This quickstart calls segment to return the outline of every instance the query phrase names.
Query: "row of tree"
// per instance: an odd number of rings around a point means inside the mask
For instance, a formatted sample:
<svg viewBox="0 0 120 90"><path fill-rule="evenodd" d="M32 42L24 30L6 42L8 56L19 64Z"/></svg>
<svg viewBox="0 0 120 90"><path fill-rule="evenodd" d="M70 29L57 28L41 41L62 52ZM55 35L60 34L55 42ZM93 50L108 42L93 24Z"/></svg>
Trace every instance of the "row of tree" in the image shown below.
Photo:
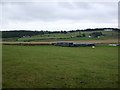
<svg viewBox="0 0 120 90"><path fill-rule="evenodd" d="M120 29L114 28L96 28L94 29L88 29L80 30L76 29L78 30L63 31L64 30L58 31L42 31L44 30L38 31L30 31L22 30L18 30L4 31L0 31L1 34L2 32L2 38L6 38L19 37L29 36L40 35L47 34L60 33L65 34L73 32L79 32L79 33L87 31L102 31L106 29L111 29L115 31L119 31ZM92 36L96 35L101 33L93 33ZM85 37L85 34L83 34L82 37ZM80 37L79 35L78 37ZM95 37L96 37L97 36L95 36Z"/></svg>

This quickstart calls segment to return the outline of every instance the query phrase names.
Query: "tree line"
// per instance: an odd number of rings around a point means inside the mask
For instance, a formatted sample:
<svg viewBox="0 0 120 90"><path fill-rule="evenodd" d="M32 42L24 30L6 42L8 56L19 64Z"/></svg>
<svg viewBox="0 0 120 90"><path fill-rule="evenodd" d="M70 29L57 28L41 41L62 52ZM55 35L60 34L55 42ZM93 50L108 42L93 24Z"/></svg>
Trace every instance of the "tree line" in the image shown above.
<svg viewBox="0 0 120 90"><path fill-rule="evenodd" d="M31 36L38 35L49 34L60 33L65 34L73 32L77 32L81 33L79 32L92 31L102 31L106 29L111 29L115 31L119 31L120 29L116 28L97 28L93 29L89 29L79 30L80 29L75 30L65 31L66 30L62 31L64 30L58 31L42 31L44 30L38 31L34 31L26 30L28 31L24 30L18 30L4 31L0 31L1 34L2 32L2 38L9 38L18 37ZM94 32L93 35L96 35ZM85 36L84 34L83 36ZM100 33L99 32L99 34L100 34ZM79 37L79 36L78 35L78 37Z"/></svg>

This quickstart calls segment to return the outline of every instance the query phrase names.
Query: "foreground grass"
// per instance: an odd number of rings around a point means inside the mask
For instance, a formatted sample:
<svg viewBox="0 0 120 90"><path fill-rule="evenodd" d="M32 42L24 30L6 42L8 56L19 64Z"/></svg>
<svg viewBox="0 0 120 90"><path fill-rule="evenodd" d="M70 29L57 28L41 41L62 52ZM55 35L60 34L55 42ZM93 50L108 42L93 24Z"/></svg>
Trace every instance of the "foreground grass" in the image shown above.
<svg viewBox="0 0 120 90"><path fill-rule="evenodd" d="M95 47L97 48L93 49L90 47L68 47L48 46L13 46L3 45L3 88L54 88L114 88L118 87L118 60L117 47Z"/></svg>

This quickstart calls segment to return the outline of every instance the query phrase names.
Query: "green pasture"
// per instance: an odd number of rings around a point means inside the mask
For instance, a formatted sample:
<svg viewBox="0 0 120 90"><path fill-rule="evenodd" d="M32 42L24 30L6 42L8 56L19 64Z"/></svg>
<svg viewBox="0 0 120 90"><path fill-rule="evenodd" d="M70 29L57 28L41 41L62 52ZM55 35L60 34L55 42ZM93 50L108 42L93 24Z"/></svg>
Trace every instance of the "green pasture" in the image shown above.
<svg viewBox="0 0 120 90"><path fill-rule="evenodd" d="M0 40L5 41L16 41L20 38L18 37L14 37L12 38L3 38Z"/></svg>
<svg viewBox="0 0 120 90"><path fill-rule="evenodd" d="M108 46L105 44L107 46L98 46L98 44L94 50L90 47L69 47L49 46L25 46L7 45L3 45L2 51L3 75L3 88L117 88L118 86L118 47L112 47Z"/></svg>
<svg viewBox="0 0 120 90"><path fill-rule="evenodd" d="M68 41L83 40L99 40L114 39L118 39L118 32L114 31L87 31L83 32L70 32L65 34L63 33L48 34L37 35L29 37L23 37L19 38L21 37L11 38L3 38L3 41L18 41L16 42L25 41L30 41L28 42L35 41ZM101 36L98 38L91 38L87 37L90 36L88 35L94 32L101 32L106 36ZM85 37L76 37L76 36L80 35L84 34L85 34ZM63 38L63 39L61 39L59 38ZM64 38L68 38L66 39L64 39Z"/></svg>

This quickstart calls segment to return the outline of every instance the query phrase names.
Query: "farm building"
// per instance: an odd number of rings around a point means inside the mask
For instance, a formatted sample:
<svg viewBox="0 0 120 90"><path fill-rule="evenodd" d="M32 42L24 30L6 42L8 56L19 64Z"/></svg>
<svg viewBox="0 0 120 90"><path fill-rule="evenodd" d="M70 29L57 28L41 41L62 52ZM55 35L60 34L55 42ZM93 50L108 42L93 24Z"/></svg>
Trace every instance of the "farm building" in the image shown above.
<svg viewBox="0 0 120 90"><path fill-rule="evenodd" d="M67 42L62 42L58 43L54 43L51 45L60 46L64 46L73 47L86 46L95 46L95 44L91 43L79 43Z"/></svg>

